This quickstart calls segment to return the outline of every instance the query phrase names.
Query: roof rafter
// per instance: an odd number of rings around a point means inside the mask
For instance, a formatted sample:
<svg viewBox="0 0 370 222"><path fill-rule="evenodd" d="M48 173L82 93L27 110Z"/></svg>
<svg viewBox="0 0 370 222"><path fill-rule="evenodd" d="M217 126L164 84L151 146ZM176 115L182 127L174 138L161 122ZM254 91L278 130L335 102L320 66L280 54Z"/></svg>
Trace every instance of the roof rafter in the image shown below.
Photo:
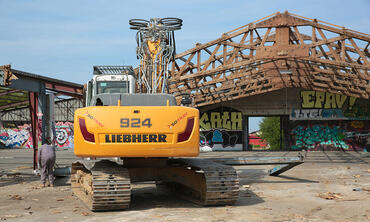
<svg viewBox="0 0 370 222"><path fill-rule="evenodd" d="M223 34L217 39L204 44L197 43L195 47L184 52L177 54L173 65L169 82L169 91L177 96L178 102L183 92L191 93L196 107L212 104L290 87L298 87L308 89L319 89L323 91L334 92L365 99L370 97L370 71L369 55L370 35L338 26L316 19L311 19L286 12L282 13L278 12L256 21Z"/></svg>

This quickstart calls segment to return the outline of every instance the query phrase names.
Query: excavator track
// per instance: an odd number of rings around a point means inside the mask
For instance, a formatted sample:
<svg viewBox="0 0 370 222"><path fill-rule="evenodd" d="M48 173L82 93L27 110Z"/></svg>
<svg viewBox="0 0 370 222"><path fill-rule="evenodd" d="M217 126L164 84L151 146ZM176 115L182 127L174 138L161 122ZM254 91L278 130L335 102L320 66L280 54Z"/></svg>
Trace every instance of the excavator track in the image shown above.
<svg viewBox="0 0 370 222"><path fill-rule="evenodd" d="M73 192L91 211L121 210L129 208L131 197L131 186L129 173L127 169L111 161L105 160L100 160L102 161L92 162L84 161L73 163L72 168L71 183Z"/></svg>
<svg viewBox="0 0 370 222"><path fill-rule="evenodd" d="M202 159L181 158L179 159L175 159L185 165L177 169L173 168L168 173L177 174L174 179L168 179L157 184L160 189L164 186L177 193L184 198L197 204L205 206L216 205L233 205L237 201L239 194L239 181L237 173L233 167L216 163L212 161Z"/></svg>

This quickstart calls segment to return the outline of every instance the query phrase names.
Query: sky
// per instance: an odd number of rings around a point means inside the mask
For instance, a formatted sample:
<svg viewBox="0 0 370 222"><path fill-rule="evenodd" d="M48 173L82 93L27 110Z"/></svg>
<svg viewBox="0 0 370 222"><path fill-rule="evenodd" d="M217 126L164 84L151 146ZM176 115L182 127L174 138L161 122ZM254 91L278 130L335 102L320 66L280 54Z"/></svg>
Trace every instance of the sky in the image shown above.
<svg viewBox="0 0 370 222"><path fill-rule="evenodd" d="M286 11L310 18L315 18L358 31L370 34L370 0L351 0L350 2L341 0L260 0L256 1L240 0L196 0L178 1L162 0L151 1L137 0L133 1L111 0L65 0L61 1L51 0L0 0L0 64L11 64L12 68L41 75L82 84L86 82L92 77L93 65L130 65L137 67L135 31L129 29L128 21L133 18L148 19L155 17L177 17L183 19L183 28L175 33L176 44L178 53L194 47L196 43L206 43L219 37L224 33L279 11ZM260 118L252 118L250 122L250 130L257 130Z"/></svg>

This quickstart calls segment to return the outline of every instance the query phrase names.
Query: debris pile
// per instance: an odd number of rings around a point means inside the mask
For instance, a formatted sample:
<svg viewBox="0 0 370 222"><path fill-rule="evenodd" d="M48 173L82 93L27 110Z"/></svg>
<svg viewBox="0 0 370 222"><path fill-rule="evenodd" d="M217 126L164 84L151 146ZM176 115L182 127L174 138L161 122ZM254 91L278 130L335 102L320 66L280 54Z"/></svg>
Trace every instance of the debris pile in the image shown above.
<svg viewBox="0 0 370 222"><path fill-rule="evenodd" d="M328 192L324 193L317 194L319 195L317 196L323 199L331 200L342 199L343 197L344 196L340 193Z"/></svg>

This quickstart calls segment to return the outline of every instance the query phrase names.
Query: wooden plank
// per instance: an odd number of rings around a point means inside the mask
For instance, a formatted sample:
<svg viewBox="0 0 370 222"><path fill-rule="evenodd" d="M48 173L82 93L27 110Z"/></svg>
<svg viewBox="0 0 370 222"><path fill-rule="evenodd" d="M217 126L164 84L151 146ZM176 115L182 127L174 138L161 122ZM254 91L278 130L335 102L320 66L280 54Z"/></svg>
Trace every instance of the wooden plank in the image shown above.
<svg viewBox="0 0 370 222"><path fill-rule="evenodd" d="M220 56L214 56L214 61L211 62L217 61L216 60L222 64L223 64L223 63L222 59L223 55L218 55ZM206 48L202 50L206 51L209 55L212 55L212 52L208 50L210 49ZM206 62L201 63L201 65L203 65L208 61L204 61Z"/></svg>
<svg viewBox="0 0 370 222"><path fill-rule="evenodd" d="M227 46L224 41L223 44L223 64L226 64L227 59L226 61Z"/></svg>
<svg viewBox="0 0 370 222"><path fill-rule="evenodd" d="M232 33L228 35L222 35L221 37L217 39L204 44L201 44L191 49L185 51L176 55L175 58L175 59L185 56L194 52L202 49L207 48L214 45L219 44L222 42L240 35L253 29L254 28L246 27L234 33Z"/></svg>
<svg viewBox="0 0 370 222"><path fill-rule="evenodd" d="M252 45L253 45L253 30L250 30L250 39L249 44ZM253 56L253 49L250 49L250 56Z"/></svg>
<svg viewBox="0 0 370 222"><path fill-rule="evenodd" d="M328 65L334 65L340 67L346 67L357 68L365 70L370 70L370 65L362 65L354 63L343 62L339 61L334 61L326 59L315 58L309 57L311 58L301 58L304 60L318 62L323 64L323 65L327 64Z"/></svg>
<svg viewBox="0 0 370 222"><path fill-rule="evenodd" d="M334 48L332 48L330 43L328 43L327 46L329 49L332 55L334 56L335 60L340 61L340 60L337 54L333 49ZM322 38L326 41L328 41L322 30L319 28L317 29Z"/></svg>
<svg viewBox="0 0 370 222"><path fill-rule="evenodd" d="M344 39L342 40L341 41L341 60L345 62L346 61L345 58L346 54L345 47L346 49L345 44L345 39Z"/></svg>
<svg viewBox="0 0 370 222"><path fill-rule="evenodd" d="M369 63L367 59L367 58L359 48L352 38L349 39L349 40L354 48L355 48L357 52L362 59L364 61L365 65L369 65Z"/></svg>
<svg viewBox="0 0 370 222"><path fill-rule="evenodd" d="M295 26L293 27L296 34L297 35L300 42L300 44L305 44L303 39L297 27L298 26Z"/></svg>
<svg viewBox="0 0 370 222"><path fill-rule="evenodd" d="M214 57L217 52L219 49L221 45L219 43L215 48L214 50L206 62L202 70L203 72L206 71L211 62L214 60Z"/></svg>
<svg viewBox="0 0 370 222"><path fill-rule="evenodd" d="M321 45L329 44L334 42L339 41L346 39L347 39L347 37L343 35L340 36L328 39L320 40L322 41L317 41L314 43L309 44L310 47L315 47Z"/></svg>
<svg viewBox="0 0 370 222"><path fill-rule="evenodd" d="M267 38L268 37L270 32L272 28L270 26L267 30L261 43L260 46L264 46L265 42L266 42Z"/></svg>
<svg viewBox="0 0 370 222"><path fill-rule="evenodd" d="M312 43L318 42L317 41L316 35L316 31L315 27L312 27ZM312 51L312 56L315 57L316 57L316 50L314 47Z"/></svg>
<svg viewBox="0 0 370 222"><path fill-rule="evenodd" d="M202 76L206 76L212 74L216 72L222 72L228 70L237 68L243 66L251 65L257 61L256 59L251 59L249 60L243 60L243 61L231 64L220 66L212 70L204 70L204 69L200 72L183 76L176 77L175 80L185 80L191 78Z"/></svg>
<svg viewBox="0 0 370 222"><path fill-rule="evenodd" d="M349 38L356 38L365 41L369 42L370 40L370 35L364 33L362 34L357 34L354 32L350 30L346 29L341 29L335 28L322 24L315 22L310 22L310 25L319 29L321 29L333 32L339 34L345 35Z"/></svg>
<svg viewBox="0 0 370 222"><path fill-rule="evenodd" d="M201 53L200 49L197 53L197 71L200 72L201 70L200 63L201 65Z"/></svg>
<svg viewBox="0 0 370 222"><path fill-rule="evenodd" d="M242 43L230 42L223 42L224 45L226 45L239 48L248 49L256 49L256 46L252 45L247 45Z"/></svg>
<svg viewBox="0 0 370 222"><path fill-rule="evenodd" d="M191 54L184 65L182 66L181 67L178 73L178 75L181 75L188 66L191 60L192 60L196 53L195 52Z"/></svg>

